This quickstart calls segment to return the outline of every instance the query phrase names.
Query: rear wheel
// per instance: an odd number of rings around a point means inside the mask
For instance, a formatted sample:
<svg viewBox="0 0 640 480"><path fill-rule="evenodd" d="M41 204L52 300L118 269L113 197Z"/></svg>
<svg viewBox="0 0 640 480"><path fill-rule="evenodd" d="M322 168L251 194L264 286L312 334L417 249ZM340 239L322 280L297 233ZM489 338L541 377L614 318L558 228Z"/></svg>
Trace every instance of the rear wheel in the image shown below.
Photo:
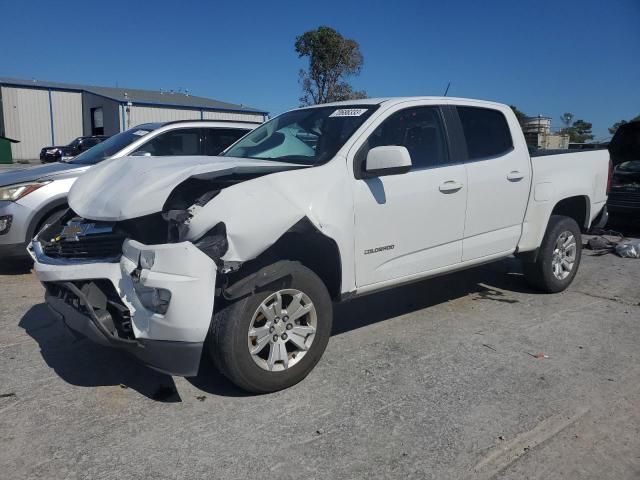
<svg viewBox="0 0 640 480"><path fill-rule="evenodd" d="M287 262L287 272L282 278L244 298L238 300L215 313L212 323L209 351L217 368L235 384L245 390L258 393L272 392L286 388L299 382L313 369L324 352L330 336L332 321L332 302L325 286L315 273L297 262Z"/></svg>
<svg viewBox="0 0 640 480"><path fill-rule="evenodd" d="M551 217L535 262L524 262L523 266L525 277L529 284L535 288L550 293L555 293L565 290L571 283L575 277L580 263L582 246L580 228L574 219L557 215Z"/></svg>

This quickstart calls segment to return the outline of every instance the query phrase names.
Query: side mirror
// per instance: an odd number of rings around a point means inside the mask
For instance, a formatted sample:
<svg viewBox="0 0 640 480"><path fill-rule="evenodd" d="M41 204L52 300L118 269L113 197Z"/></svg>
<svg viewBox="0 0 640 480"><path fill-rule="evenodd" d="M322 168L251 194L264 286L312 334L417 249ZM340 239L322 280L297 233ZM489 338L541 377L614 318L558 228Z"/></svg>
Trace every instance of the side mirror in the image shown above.
<svg viewBox="0 0 640 480"><path fill-rule="evenodd" d="M137 151L132 153L131 156L153 156L149 152L141 150L139 150Z"/></svg>
<svg viewBox="0 0 640 480"><path fill-rule="evenodd" d="M370 149L367 155L365 167L365 172L367 176L381 176L407 173L411 168L412 164L410 155L406 147L400 146L381 146Z"/></svg>

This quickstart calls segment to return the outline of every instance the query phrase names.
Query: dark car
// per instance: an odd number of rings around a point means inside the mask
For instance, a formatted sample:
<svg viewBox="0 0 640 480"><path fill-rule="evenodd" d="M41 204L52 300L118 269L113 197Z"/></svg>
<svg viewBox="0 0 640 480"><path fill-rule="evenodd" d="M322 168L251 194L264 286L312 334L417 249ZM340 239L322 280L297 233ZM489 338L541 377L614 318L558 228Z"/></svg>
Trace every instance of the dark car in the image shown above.
<svg viewBox="0 0 640 480"><path fill-rule="evenodd" d="M42 149L40 153L40 159L42 163L58 162L64 157L74 157L83 152L109 138L108 136L86 136L77 138L67 145L63 146L49 146Z"/></svg>
<svg viewBox="0 0 640 480"><path fill-rule="evenodd" d="M640 120L626 124L620 127L611 141L609 148L612 162L614 166L611 188L609 193L607 206L612 219L616 223L622 222L627 223L640 224Z"/></svg>

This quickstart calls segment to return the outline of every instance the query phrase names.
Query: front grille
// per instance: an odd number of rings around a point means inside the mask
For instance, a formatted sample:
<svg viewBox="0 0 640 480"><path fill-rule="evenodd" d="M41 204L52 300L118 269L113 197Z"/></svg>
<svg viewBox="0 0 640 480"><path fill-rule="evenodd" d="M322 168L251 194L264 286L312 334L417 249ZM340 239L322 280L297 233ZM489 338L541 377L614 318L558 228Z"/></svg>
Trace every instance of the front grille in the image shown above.
<svg viewBox="0 0 640 480"><path fill-rule="evenodd" d="M68 212L58 221L38 233L38 239L45 255L53 258L76 259L110 259L114 262L121 257L123 243L127 236L123 231L115 228L114 224L87 220L74 216L72 212Z"/></svg>
<svg viewBox="0 0 640 480"><path fill-rule="evenodd" d="M80 238L76 241L62 239L53 241L43 246L43 251L47 256L55 258L81 259L94 258L115 258L121 256L122 245L126 237L119 233L115 232L113 233L92 235Z"/></svg>

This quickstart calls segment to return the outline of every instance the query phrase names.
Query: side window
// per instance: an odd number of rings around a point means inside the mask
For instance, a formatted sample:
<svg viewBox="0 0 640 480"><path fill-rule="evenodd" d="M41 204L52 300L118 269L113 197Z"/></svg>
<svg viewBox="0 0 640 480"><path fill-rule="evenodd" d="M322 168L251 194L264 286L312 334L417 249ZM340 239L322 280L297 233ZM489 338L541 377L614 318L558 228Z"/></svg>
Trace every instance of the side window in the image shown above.
<svg viewBox="0 0 640 480"><path fill-rule="evenodd" d="M200 155L200 129L196 128L187 128L169 131L161 134L153 138L148 142L139 147L135 153L140 154L144 152L154 156L177 156Z"/></svg>
<svg viewBox="0 0 640 480"><path fill-rule="evenodd" d="M457 109L465 137L469 160L475 160L488 157L493 157L505 154L513 148L513 144L509 127L503 114L499 111L485 108L471 107L464 107L458 106Z"/></svg>
<svg viewBox="0 0 640 480"><path fill-rule="evenodd" d="M409 152L412 162L412 169L432 168L448 164L448 154L446 142L446 138L439 107L417 107L396 112L388 118L371 134L363 148L358 152L359 160L364 162L369 149L381 146L405 146Z"/></svg>
<svg viewBox="0 0 640 480"><path fill-rule="evenodd" d="M207 128L203 129L205 136L204 142L205 148L204 154L213 156L218 155L229 146L244 135L249 132L249 130L243 129L221 128Z"/></svg>

